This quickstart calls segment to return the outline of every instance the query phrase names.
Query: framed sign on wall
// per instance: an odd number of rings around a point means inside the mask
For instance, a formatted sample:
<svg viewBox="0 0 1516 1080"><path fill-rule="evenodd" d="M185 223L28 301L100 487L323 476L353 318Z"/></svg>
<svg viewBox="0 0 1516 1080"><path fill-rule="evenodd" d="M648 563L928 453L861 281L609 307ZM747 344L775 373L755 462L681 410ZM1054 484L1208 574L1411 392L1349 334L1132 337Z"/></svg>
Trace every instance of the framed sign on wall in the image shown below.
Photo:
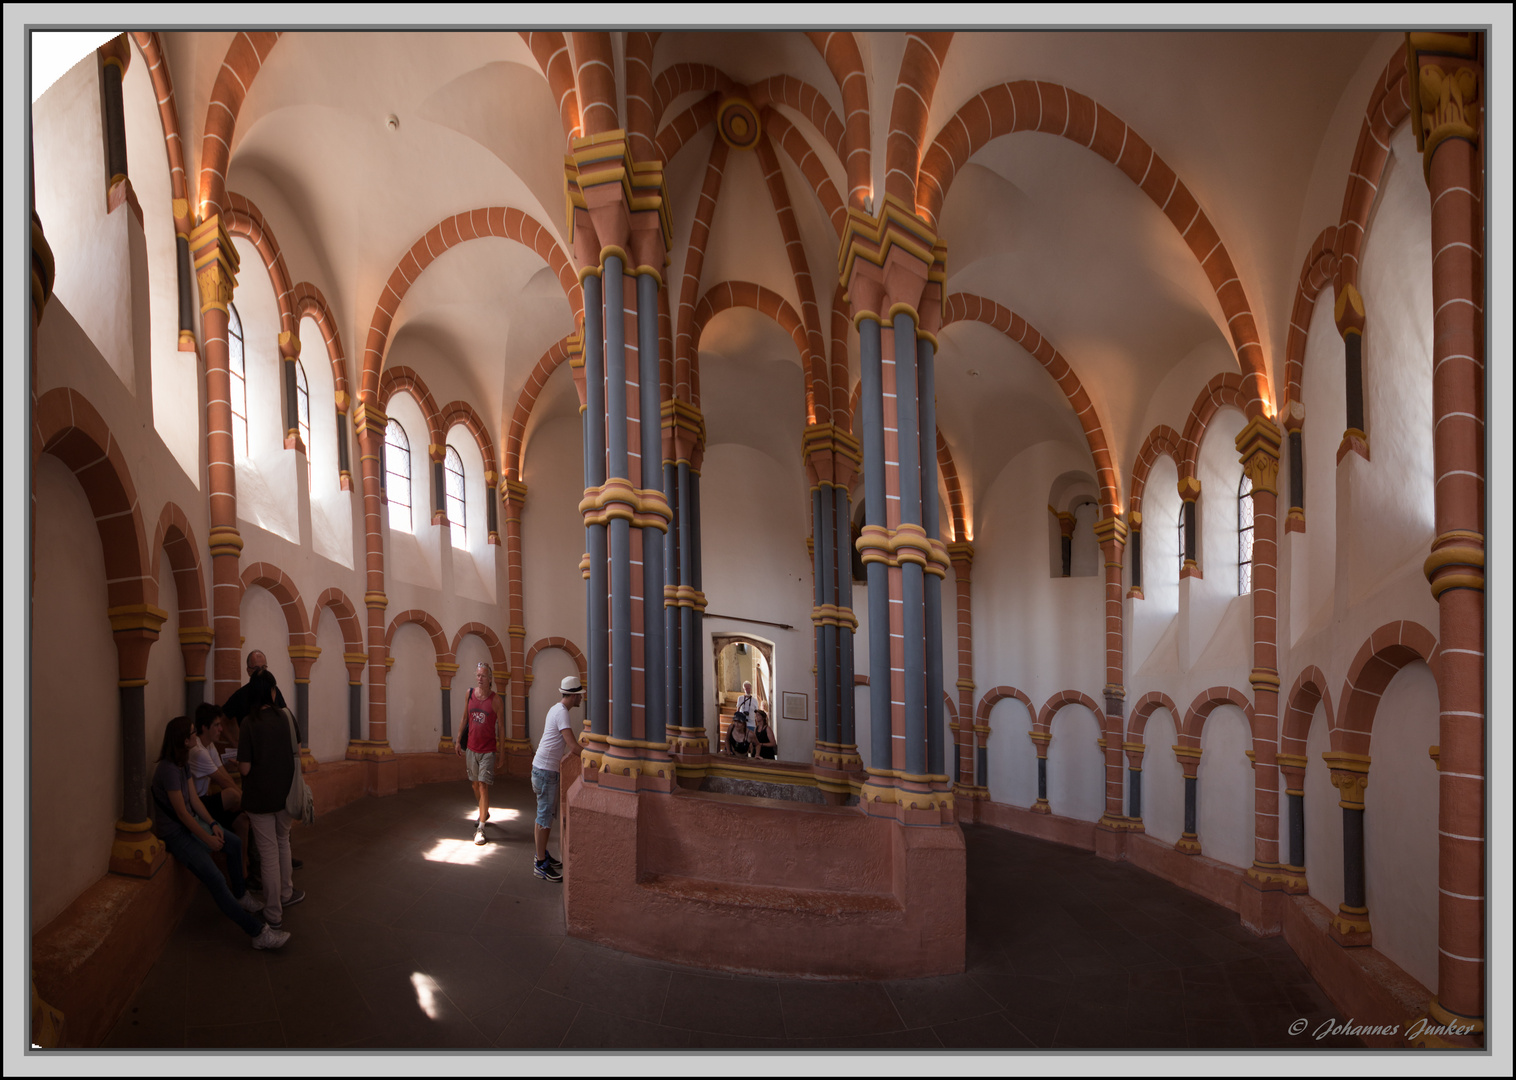
<svg viewBox="0 0 1516 1080"><path fill-rule="evenodd" d="M808 720L808 696L804 693L784 691L782 695L782 718L789 720Z"/></svg>

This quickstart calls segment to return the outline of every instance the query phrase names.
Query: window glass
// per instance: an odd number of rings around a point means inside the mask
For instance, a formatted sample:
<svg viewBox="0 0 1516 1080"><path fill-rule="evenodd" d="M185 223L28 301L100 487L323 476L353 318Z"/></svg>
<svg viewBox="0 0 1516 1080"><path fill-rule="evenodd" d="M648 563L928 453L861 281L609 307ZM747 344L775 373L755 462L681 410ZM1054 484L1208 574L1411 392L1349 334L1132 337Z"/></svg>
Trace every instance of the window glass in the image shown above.
<svg viewBox="0 0 1516 1080"><path fill-rule="evenodd" d="M445 477L447 512L450 525L451 542L454 547L466 549L467 545L465 518L466 504L465 497L465 479L461 457L453 447L448 446L445 455Z"/></svg>
<svg viewBox="0 0 1516 1080"><path fill-rule="evenodd" d="M1252 556L1254 532L1254 508L1251 496L1252 488L1251 481L1244 472L1240 481L1238 491L1238 595L1245 595L1252 590Z"/></svg>
<svg viewBox="0 0 1516 1080"><path fill-rule="evenodd" d="M409 441L401 425L395 419L390 419L386 429L386 448L385 457L387 498L391 528L409 533L413 532L411 509L411 467Z"/></svg>
<svg viewBox="0 0 1516 1080"><path fill-rule="evenodd" d="M297 411L297 425L300 438L304 446L307 466L308 482L310 477L310 456L312 452L310 420L310 397L307 379L302 362L295 360Z"/></svg>
<svg viewBox="0 0 1516 1080"><path fill-rule="evenodd" d="M248 456L248 435L246 395L245 355L242 325L235 306L228 303L228 346L233 447L235 458L242 459Z"/></svg>

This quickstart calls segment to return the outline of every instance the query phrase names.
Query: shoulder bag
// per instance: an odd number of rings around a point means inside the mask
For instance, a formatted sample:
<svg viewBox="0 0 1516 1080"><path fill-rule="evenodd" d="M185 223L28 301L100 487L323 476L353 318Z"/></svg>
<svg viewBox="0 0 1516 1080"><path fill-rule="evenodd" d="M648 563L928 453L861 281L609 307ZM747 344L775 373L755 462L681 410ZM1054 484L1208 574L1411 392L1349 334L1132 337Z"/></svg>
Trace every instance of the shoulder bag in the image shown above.
<svg viewBox="0 0 1516 1080"><path fill-rule="evenodd" d="M458 740L458 746L466 752L468 748L468 739L470 726L469 719L469 705L472 700L472 687L468 692L465 703L464 715L461 724Z"/></svg>
<svg viewBox="0 0 1516 1080"><path fill-rule="evenodd" d="M292 818L308 825L314 823L314 807L313 794L303 778L301 764L300 745L293 715L286 707L283 711L289 727L294 763L294 773L285 808Z"/></svg>

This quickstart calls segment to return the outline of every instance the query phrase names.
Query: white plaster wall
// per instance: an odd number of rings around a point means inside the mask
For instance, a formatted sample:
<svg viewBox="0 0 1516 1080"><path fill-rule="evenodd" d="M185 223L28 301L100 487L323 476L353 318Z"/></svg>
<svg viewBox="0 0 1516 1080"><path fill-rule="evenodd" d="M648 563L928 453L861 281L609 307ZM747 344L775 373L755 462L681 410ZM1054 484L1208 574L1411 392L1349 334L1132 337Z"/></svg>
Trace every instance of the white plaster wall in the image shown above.
<svg viewBox="0 0 1516 1080"><path fill-rule="evenodd" d="M1321 755L1330 749L1325 706L1319 705L1313 716L1307 739L1304 808L1306 839L1306 866L1309 894L1335 914L1343 899L1342 811L1338 805L1339 794L1330 782L1330 773Z"/></svg>
<svg viewBox="0 0 1516 1080"><path fill-rule="evenodd" d="M1438 772L1427 751L1439 741L1439 703L1435 678L1426 663L1412 662L1393 678L1382 695L1373 723L1370 782L1365 799L1365 846L1367 898L1375 947L1430 989L1437 986L1437 941L1438 907L1437 875L1430 871L1438 865Z"/></svg>
<svg viewBox="0 0 1516 1080"><path fill-rule="evenodd" d="M1366 412L1371 456L1370 467L1358 471L1348 543L1354 568L1352 603L1375 591L1384 577L1407 561L1422 561L1434 533L1432 418L1432 312L1430 226L1430 197L1410 127L1404 124L1392 140L1392 151L1364 244L1361 283L1367 321L1364 335Z"/></svg>
<svg viewBox="0 0 1516 1080"><path fill-rule="evenodd" d="M1166 635L1178 632L1175 625L1179 604L1178 574L1179 546L1177 529L1180 501L1177 491L1178 470L1169 457L1161 456L1155 462L1149 474L1142 501L1142 579L1143 599L1127 601L1131 663L1142 675L1178 672L1177 654L1171 641L1169 649L1159 651L1158 646Z"/></svg>
<svg viewBox="0 0 1516 1080"><path fill-rule="evenodd" d="M1052 738L1047 752L1048 800L1054 814L1085 821L1097 821L1104 812L1105 784L1104 755L1095 741L1103 735L1095 715L1083 705L1070 704L1062 707L1050 722Z"/></svg>
<svg viewBox="0 0 1516 1080"><path fill-rule="evenodd" d="M406 623L397 628L391 643L391 655L395 661L387 677L386 714L390 744L396 753L435 751L440 739L440 684L435 667L437 656L431 640L425 629L417 623Z"/></svg>
<svg viewBox="0 0 1516 1080"><path fill-rule="evenodd" d="M533 681L529 692L527 714L529 737L534 750L539 746L546 716L549 710L561 700L560 682L566 676L579 674L575 661L568 653L555 647L538 652L533 665ZM577 731L585 718L585 711L582 706L572 712L571 717Z"/></svg>
<svg viewBox="0 0 1516 1080"><path fill-rule="evenodd" d="M46 924L107 870L115 823L122 811L121 758L116 653L108 619L106 581L101 545L87 498L69 470L50 455L42 455L36 466L36 587L32 603L30 759L31 923L34 930ZM149 763L158 755L156 741L146 751Z"/></svg>
<svg viewBox="0 0 1516 1080"><path fill-rule="evenodd" d="M527 645L550 636L564 636L587 653L585 584L578 565L585 550L584 524L577 508L584 487L579 416L565 415L544 422L534 430L523 458L523 476L529 490L522 518L523 598ZM539 732L543 715L554 701L541 697L541 674L534 672L539 678L532 688L530 716ZM553 378L567 378L567 366ZM574 670L570 666L558 673L560 678ZM550 654L539 654L539 665Z"/></svg>
<svg viewBox="0 0 1516 1080"><path fill-rule="evenodd" d="M1302 435L1304 465L1306 530L1304 534L1282 534L1281 551L1287 546L1292 554L1280 598L1289 597L1292 639L1297 641L1310 629L1324 625L1331 615L1336 569L1336 471L1335 456L1346 422L1344 347L1333 320L1334 295L1330 285L1322 289L1312 314L1305 354L1302 388L1306 412Z"/></svg>
<svg viewBox="0 0 1516 1080"><path fill-rule="evenodd" d="M248 653L256 649L265 652L269 670L274 676L288 706L294 709L294 669L289 657L289 628L280 603L272 593L262 587L252 586L244 592L241 604L241 629L243 641L239 659L239 683L245 680L245 660Z"/></svg>
<svg viewBox="0 0 1516 1080"><path fill-rule="evenodd" d="M1015 698L1006 698L997 703L990 712L989 723L991 733L986 745L988 785L991 800L1025 808L1030 807L1037 797L1036 747L1028 737L1034 719L1025 705Z"/></svg>
<svg viewBox="0 0 1516 1080"><path fill-rule="evenodd" d="M857 685L854 688L854 700L855 736L860 759L865 769L873 766L871 734L872 728L870 713L869 686ZM860 664L860 673L866 674L866 651ZM855 657L859 655L855 644Z"/></svg>
<svg viewBox="0 0 1516 1080"><path fill-rule="evenodd" d="M397 393L388 401L388 415L404 429L410 445L411 502L409 531L391 526L391 509L387 502L383 511L386 552L385 566L387 579L408 583L430 590L439 590L442 586L440 563L441 527L432 524L432 470L428 453L429 437L428 428L419 405L408 393ZM394 613L405 609L391 607Z"/></svg>
<svg viewBox="0 0 1516 1080"><path fill-rule="evenodd" d="M1181 666L1186 667L1216 667L1250 661L1251 628L1245 625L1241 636L1227 616L1232 605L1239 601L1237 575L1238 485L1243 473L1235 448L1235 438L1246 421L1241 412L1230 408L1219 409L1209 424L1198 455L1198 477L1201 484L1197 560L1204 577L1186 579L1181 585L1181 597L1188 596L1188 612L1181 599ZM1218 656L1218 639L1225 642L1225 650ZM1247 598L1241 598L1241 606L1251 603Z"/></svg>
<svg viewBox="0 0 1516 1080"><path fill-rule="evenodd" d="M354 530L354 506L361 503L362 470L355 445L350 446L350 472L352 476L352 491L343 491L340 486L336 413L333 405L335 386L332 369L318 325L309 317L299 324L299 336L302 343L302 364L306 373L310 404L311 444L308 449L310 471L311 547L316 553L348 570L352 570L361 558L361 537Z"/></svg>
<svg viewBox="0 0 1516 1080"><path fill-rule="evenodd" d="M1168 844L1176 843L1182 835L1184 819L1184 780L1182 770L1172 750L1177 741L1176 720L1167 709L1161 708L1153 712L1145 727L1143 741L1147 748L1143 758L1142 807L1145 831L1156 839Z"/></svg>
<svg viewBox="0 0 1516 1080"><path fill-rule="evenodd" d="M1093 526L1100 516L1098 504L1089 501L1077 507L1075 511L1076 526L1072 541L1071 574L1075 577L1097 576L1103 581L1103 561Z"/></svg>
<svg viewBox="0 0 1516 1080"><path fill-rule="evenodd" d="M1242 868L1252 866L1254 854L1254 777L1246 751L1251 748L1251 735L1245 714L1235 705L1221 705L1214 708L1204 723L1201 733L1202 756L1197 773L1197 833L1204 853L1211 858Z"/></svg>
<svg viewBox="0 0 1516 1080"><path fill-rule="evenodd" d="M323 651L310 670L309 705L307 738L310 752L320 762L344 759L349 740L349 674L342 658L346 648L336 616L330 609L322 610L315 643Z"/></svg>

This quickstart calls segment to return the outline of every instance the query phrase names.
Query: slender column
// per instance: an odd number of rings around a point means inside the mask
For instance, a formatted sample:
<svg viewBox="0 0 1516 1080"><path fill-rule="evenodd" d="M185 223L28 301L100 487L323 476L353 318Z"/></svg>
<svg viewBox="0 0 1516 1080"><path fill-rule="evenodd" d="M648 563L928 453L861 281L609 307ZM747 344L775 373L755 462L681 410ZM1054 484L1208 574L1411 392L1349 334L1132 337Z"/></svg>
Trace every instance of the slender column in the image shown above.
<svg viewBox="0 0 1516 1080"><path fill-rule="evenodd" d="M893 356L885 359L884 372L886 424L890 418L892 381L896 425L898 430L898 452L893 462L890 453L890 434L886 432L886 478L892 465L898 470L899 518L896 533L924 535L921 525L921 474L914 318L900 310L894 315ZM899 645L891 634L891 676L898 672L903 682L903 753L896 755L907 776L913 779L927 775L925 697L924 588L922 563L899 559L898 590L901 615ZM890 600L895 601L896 589L892 587ZM892 568L892 586L897 572Z"/></svg>
<svg viewBox="0 0 1516 1080"><path fill-rule="evenodd" d="M104 144L105 180L109 209L113 210L121 204L122 196L129 185L123 94L123 79L133 53L124 33L97 49L97 57L101 89L102 133Z"/></svg>
<svg viewBox="0 0 1516 1080"><path fill-rule="evenodd" d="M459 664L438 662L434 665L439 677L441 714L441 732L437 752L451 752L455 749L451 721L451 682L459 668Z"/></svg>
<svg viewBox="0 0 1516 1080"><path fill-rule="evenodd" d="M295 709L297 731L301 747L302 770L307 771L317 766L309 748L309 686L311 670L321 651L319 647L307 644L290 647L289 653L294 671Z"/></svg>
<svg viewBox="0 0 1516 1080"><path fill-rule="evenodd" d="M147 602L107 609L117 650L119 715L122 777L122 809L112 847L109 868L112 872L141 877L151 877L164 862L164 847L151 831L147 797L147 764L144 693L149 649L157 639L167 613Z"/></svg>
<svg viewBox="0 0 1516 1080"><path fill-rule="evenodd" d="M703 619L705 596L703 592L702 537L700 502L700 472L697 465L692 465L689 474L690 529L691 533L690 557L693 594L691 610L692 614L692 633L687 643L688 673L693 685L693 699L696 704L695 722L704 728L704 666L700 662L704 642ZM704 447L696 446L697 460Z"/></svg>
<svg viewBox="0 0 1516 1080"><path fill-rule="evenodd" d="M1128 514L1130 557L1131 561L1131 585L1126 595L1127 599L1143 599L1142 580L1142 516L1140 511L1132 510Z"/></svg>
<svg viewBox="0 0 1516 1080"><path fill-rule="evenodd" d="M1288 856L1282 867L1285 879L1285 891L1294 894L1308 892L1306 873L1304 799L1304 778L1307 761L1303 755L1276 754L1277 764L1285 782L1288 817Z"/></svg>
<svg viewBox="0 0 1516 1080"><path fill-rule="evenodd" d="M680 710L688 739L697 729L703 737L705 730L702 704L697 693L695 679L699 653L695 625L695 609L688 599L694 592L692 486L689 461L681 461L677 465L679 556L681 603L679 608L681 645L679 678Z"/></svg>
<svg viewBox="0 0 1516 1080"><path fill-rule="evenodd" d="M1332 937L1343 947L1369 946L1372 942L1372 931L1366 899L1364 851L1364 799L1370 763L1369 756L1329 751L1322 756L1331 771L1331 782L1341 795L1339 805L1343 812L1343 901L1330 926Z"/></svg>
<svg viewBox="0 0 1516 1080"><path fill-rule="evenodd" d="M1129 767L1129 801L1128 816L1134 820L1142 820L1142 798L1141 783L1142 771L1140 767Z"/></svg>
<svg viewBox="0 0 1516 1080"><path fill-rule="evenodd" d="M1424 566L1439 612L1439 896L1438 983L1428 1019L1448 1032L1417 1045L1483 1045L1486 1008L1486 748L1485 499L1485 263L1484 34L1407 34L1407 61L1411 77L1412 123L1422 155L1432 206L1433 408L1436 537Z"/></svg>
<svg viewBox="0 0 1516 1080"><path fill-rule="evenodd" d="M946 547L954 571L957 596L957 623L958 672L957 678L959 729L955 734L957 783L971 797L979 789L986 789L986 775L979 763L975 744L982 745L988 732L981 733L973 720L976 715L974 700L972 618L972 601L971 578L974 549L972 542L960 538Z"/></svg>
<svg viewBox="0 0 1516 1080"><path fill-rule="evenodd" d="M1203 751L1197 746L1175 745L1173 750L1183 770L1185 795L1184 826L1180 840L1175 843L1176 850L1188 855L1200 855L1202 850L1197 831L1198 809L1198 767Z"/></svg>
<svg viewBox="0 0 1516 1080"><path fill-rule="evenodd" d="M1343 338L1345 350L1346 425L1342 441L1337 452L1338 463L1348 452L1356 452L1366 459L1370 456L1364 408L1363 337L1366 320L1363 298L1351 282L1341 283L1334 309L1336 325Z"/></svg>
<svg viewBox="0 0 1516 1080"><path fill-rule="evenodd" d="M670 414L664 419L663 483L673 514L670 528L664 536L664 604L663 611L665 638L664 676L665 694L671 750L678 752L684 749L687 736L683 710L681 668L682 635L681 614L684 608L678 601L678 590L681 580L680 538L682 534L678 470L674 459L678 451L673 447L672 418Z"/></svg>
<svg viewBox="0 0 1516 1080"><path fill-rule="evenodd" d="M857 463L856 445L846 434L834 430L833 468L837 485L833 490L833 510L834 570L836 586L835 604L837 609L837 685L838 705L833 734L838 750L838 768L850 772L861 771L861 763L857 753L854 711L854 671L853 638L856 619L852 612L851 527L851 512L848 488Z"/></svg>
<svg viewBox="0 0 1516 1080"><path fill-rule="evenodd" d="M1284 527L1284 532L1302 532L1305 527L1304 500L1305 491L1304 476L1303 425L1305 410L1301 402L1292 402L1282 418L1287 433L1289 465L1289 489L1288 510Z"/></svg>
<svg viewBox="0 0 1516 1080"><path fill-rule="evenodd" d="M298 407L297 367L300 353L300 341L294 333L285 330L279 334L278 347L282 362L284 415L285 426L284 445L285 449L294 449L303 455L308 453L299 432Z"/></svg>
<svg viewBox="0 0 1516 1080"><path fill-rule="evenodd" d="M496 492L500 477L494 470L486 470L484 474L485 484L485 499L487 543L493 545L499 546L501 541L498 518Z"/></svg>
<svg viewBox="0 0 1516 1080"><path fill-rule="evenodd" d="M339 485L341 491L350 491L352 487L352 478L347 416L348 396L345 392L338 392L336 396L336 437L338 457Z"/></svg>
<svg viewBox="0 0 1516 1080"><path fill-rule="evenodd" d="M644 642L646 740L652 744L668 744L668 714L665 681L667 645L662 590L665 583L664 562L664 537L670 525L665 521L650 521L641 528L642 559L640 596L643 607L642 629ZM662 285L661 278L645 272L637 277L638 370L640 459L638 484L663 494L663 483L659 362L659 295Z"/></svg>
<svg viewBox="0 0 1516 1080"><path fill-rule="evenodd" d="M888 537L886 518L884 424L881 367L881 329L876 317L859 319L861 388L860 407L862 411L865 500L864 539ZM865 554L869 628L869 681L872 775L892 771L891 730L888 570L887 561L871 552Z"/></svg>
<svg viewBox="0 0 1516 1080"><path fill-rule="evenodd" d="M1124 644L1122 585L1123 559L1127 529L1122 517L1114 515L1095 522L1094 529L1103 557L1104 578L1105 670L1106 681L1104 687L1106 729L1101 743L1105 761L1105 810L1101 819L1101 827L1123 829L1129 827L1122 806L1123 789L1122 738L1125 729Z"/></svg>
<svg viewBox="0 0 1516 1080"><path fill-rule="evenodd" d="M524 588L522 554L522 518L528 490L526 485L513 477L507 477L502 484L507 569L509 662L512 672L525 671ZM507 752L525 755L531 751L527 712L526 687L510 694L510 721L506 731ZM574 343L570 345L571 358L583 356Z"/></svg>
<svg viewBox="0 0 1516 1080"><path fill-rule="evenodd" d="M1051 814L1051 809L1047 796L1047 755L1052 733L1033 729L1028 733L1036 748L1037 762L1037 798L1030 810L1035 813Z"/></svg>
<svg viewBox="0 0 1516 1080"><path fill-rule="evenodd" d="M240 685L242 674L240 608L242 585L240 578L241 537L237 527L236 478L231 426L227 307L233 296L239 262L237 254L217 215L196 226L190 239L199 287L206 367L208 488L210 529L207 538L212 560L212 609L215 640L213 655L214 701L224 701Z"/></svg>
<svg viewBox="0 0 1516 1080"><path fill-rule="evenodd" d="M632 739L631 578L630 521L621 515L608 521L608 539L610 602L610 734L622 740ZM627 384L625 324L621 316L625 306L623 291L623 258L609 254L604 260L605 346L605 427L607 439L607 477L629 484L627 437ZM592 414L587 422L595 422Z"/></svg>
<svg viewBox="0 0 1516 1080"><path fill-rule="evenodd" d="M816 602L824 612L818 628L819 645L816 655L818 673L817 736L834 745L837 741L837 714L839 694L837 658L836 592L834 574L835 542L833 537L835 488L828 484L822 484L817 488L813 501L813 536L816 550L815 563L817 574Z"/></svg>
<svg viewBox="0 0 1516 1080"><path fill-rule="evenodd" d="M211 627L180 626L179 639L185 675L185 702L184 715L192 717L198 707L205 699L205 670L208 657L214 641L214 632Z"/></svg>
<svg viewBox="0 0 1516 1080"><path fill-rule="evenodd" d="M1124 742L1121 747L1126 757L1127 763L1128 783L1127 828L1137 831L1144 831L1142 804L1142 763L1146 748L1143 742Z"/></svg>
<svg viewBox="0 0 1516 1080"><path fill-rule="evenodd" d="M608 734L608 600L606 528L604 522L585 526L588 558L587 625L587 691L585 707L591 733L603 737ZM586 399L583 412L585 499L597 494L605 479L604 370L603 317L601 279L597 273L584 277L585 311L585 339L584 343Z"/></svg>
<svg viewBox="0 0 1516 1080"><path fill-rule="evenodd" d="M388 418L377 408L377 401L361 398L355 412L354 423L359 443L365 529L366 587L364 601L367 612L367 679L369 694L366 738L353 739L346 756L350 759L387 761L394 757L387 738L387 680L389 649L386 640L386 612L388 600L385 591L383 531L386 527L382 481L384 473L382 455Z"/></svg>
<svg viewBox="0 0 1516 1080"><path fill-rule="evenodd" d="M1061 577L1068 578L1072 576L1072 539L1076 524L1076 518L1071 512L1054 512L1058 521L1060 534Z"/></svg>
<svg viewBox="0 0 1516 1080"><path fill-rule="evenodd" d="M348 724L350 747L347 757L353 756L351 748L362 742L362 700L363 674L368 658L365 652L347 652L343 658L348 674Z"/></svg>
<svg viewBox="0 0 1516 1080"><path fill-rule="evenodd" d="M1184 557L1180 577L1204 577L1198 565L1197 553L1198 505L1201 489L1198 478L1191 476L1181 477L1178 483L1178 491L1182 501L1181 510L1183 518Z"/></svg>
<svg viewBox="0 0 1516 1080"><path fill-rule="evenodd" d="M433 505L431 523L435 526L449 527L446 499L445 457L446 445L428 444L428 454L432 476ZM444 547L450 542L445 538L442 543Z"/></svg>
<svg viewBox="0 0 1516 1080"><path fill-rule="evenodd" d="M938 482L937 427L935 401L935 338L922 329L916 342L917 403L919 416L918 446L922 524L928 544L939 550L940 557L929 560L924 568L924 621L926 733L927 744L926 771L932 777L945 779L946 768L944 747L945 723L942 624L942 586L947 560L941 540Z"/></svg>

